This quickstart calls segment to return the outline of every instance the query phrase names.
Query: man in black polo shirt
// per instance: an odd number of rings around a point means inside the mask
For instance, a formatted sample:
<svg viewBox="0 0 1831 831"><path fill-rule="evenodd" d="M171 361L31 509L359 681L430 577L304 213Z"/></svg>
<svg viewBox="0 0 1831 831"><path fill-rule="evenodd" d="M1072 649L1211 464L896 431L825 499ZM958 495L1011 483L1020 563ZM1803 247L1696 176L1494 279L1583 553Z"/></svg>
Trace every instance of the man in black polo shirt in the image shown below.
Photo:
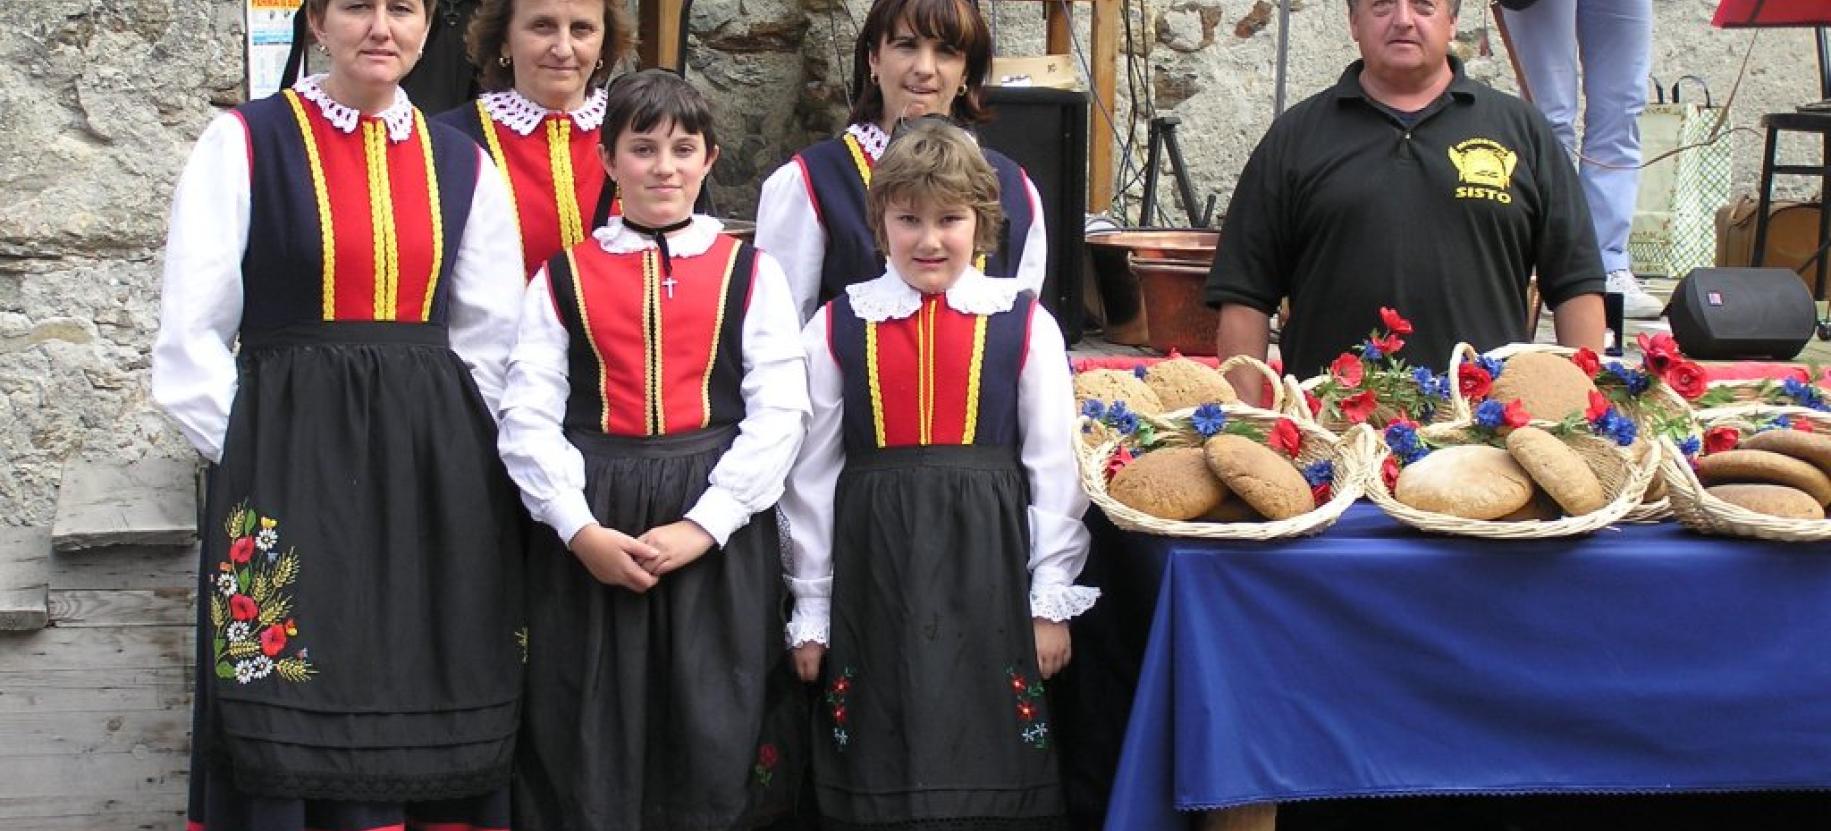
<svg viewBox="0 0 1831 831"><path fill-rule="evenodd" d="M1348 0L1350 29L1363 57L1347 69L1335 86L1302 102L1275 121L1249 159L1231 201L1205 297L1220 310L1219 345L1222 358L1236 354L1267 355L1270 313L1288 296L1292 308L1279 340L1286 370L1303 377L1315 374L1379 324L1379 307L1395 307L1416 325L1401 356L1412 364L1442 368L1455 342L1468 341L1481 350L1533 337L1526 327L1528 280L1536 268L1541 295L1554 311L1559 343L1601 348L1604 275L1583 192L1567 156L1543 116L1527 103L1470 80L1448 49L1460 0Z"/></svg>

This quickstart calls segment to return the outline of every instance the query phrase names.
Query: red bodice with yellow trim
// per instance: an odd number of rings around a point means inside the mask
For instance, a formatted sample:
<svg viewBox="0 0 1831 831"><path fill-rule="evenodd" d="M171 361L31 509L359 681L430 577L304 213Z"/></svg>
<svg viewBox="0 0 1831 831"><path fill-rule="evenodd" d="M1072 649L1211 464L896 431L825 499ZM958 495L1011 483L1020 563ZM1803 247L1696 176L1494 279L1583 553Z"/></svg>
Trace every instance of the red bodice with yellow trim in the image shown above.
<svg viewBox="0 0 1831 831"><path fill-rule="evenodd" d="M566 113L550 113L525 137L491 119L485 103L479 99L474 106L485 145L511 189L522 241L525 274L530 277L551 257L585 240L591 230L592 214L608 179L597 152L601 129L581 130ZM613 204L610 213L617 214L620 206Z"/></svg>

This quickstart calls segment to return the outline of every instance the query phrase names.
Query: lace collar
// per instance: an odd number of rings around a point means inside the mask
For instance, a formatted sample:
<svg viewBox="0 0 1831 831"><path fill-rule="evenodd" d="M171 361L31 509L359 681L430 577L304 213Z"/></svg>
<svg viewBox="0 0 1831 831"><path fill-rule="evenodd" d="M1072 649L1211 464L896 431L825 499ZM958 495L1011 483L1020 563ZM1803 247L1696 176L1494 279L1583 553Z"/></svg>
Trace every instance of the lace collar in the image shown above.
<svg viewBox="0 0 1831 831"><path fill-rule="evenodd" d="M303 98L317 106L325 118L339 131L347 134L354 132L362 114L357 110L333 100L323 89L322 80L327 76L319 74L302 78L294 84L293 90ZM414 109L405 91L396 86L393 103L376 116L385 124L389 140L393 142L404 141L411 136L414 123Z"/></svg>
<svg viewBox="0 0 1831 831"><path fill-rule="evenodd" d="M689 257L701 255L710 248L724 227L720 221L711 217L695 214L689 227L668 237L670 255L674 257ZM620 216L613 216L602 226L593 231L592 236L608 254L626 254L656 247L651 237L626 229Z"/></svg>
<svg viewBox="0 0 1831 831"><path fill-rule="evenodd" d="M880 158L885 150L890 138L878 125L866 122L848 125L844 133L853 136L874 162Z"/></svg>
<svg viewBox="0 0 1831 831"><path fill-rule="evenodd" d="M863 320L874 322L905 318L913 314L920 308L924 295L903 281L893 268L887 266L885 273L878 278L846 287L853 311ZM988 315L1009 311L1023 286L1015 279L990 278L970 266L946 293L946 304L956 312L974 315Z"/></svg>
<svg viewBox="0 0 1831 831"><path fill-rule="evenodd" d="M484 93L480 98L492 120L523 136L531 134L547 116L554 112L533 101L514 88ZM603 88L597 88L590 93L581 107L567 113L579 131L591 131L600 128L606 113L607 94Z"/></svg>

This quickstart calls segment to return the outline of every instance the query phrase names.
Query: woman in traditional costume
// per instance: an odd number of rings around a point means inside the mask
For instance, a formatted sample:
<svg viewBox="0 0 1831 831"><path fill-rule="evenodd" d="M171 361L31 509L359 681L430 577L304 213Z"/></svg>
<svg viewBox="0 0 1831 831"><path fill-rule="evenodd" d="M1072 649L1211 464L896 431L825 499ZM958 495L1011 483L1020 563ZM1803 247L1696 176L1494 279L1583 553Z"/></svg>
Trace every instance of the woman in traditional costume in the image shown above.
<svg viewBox="0 0 1831 831"><path fill-rule="evenodd" d="M550 258L583 240L604 217L617 212L614 186L609 184L596 154L605 110L604 80L634 46L634 24L620 0L485 0L470 24L467 41L470 58L480 69L484 94L470 104L442 114L435 119L458 128L487 150L509 188L522 241L523 274L529 277Z"/></svg>
<svg viewBox="0 0 1831 831"><path fill-rule="evenodd" d="M982 85L990 66L992 46L987 24L972 0L876 0L855 43L849 123L841 135L806 148L766 179L758 204L756 243L782 263L803 321L848 285L881 276L885 262L865 218L866 195L875 165L900 121L926 115L940 115L969 126L991 116L982 99ZM1022 287L1040 295L1046 267L1047 243L1039 192L1019 165L995 150L982 150L999 177L1004 223L997 233L998 244L974 264L988 276L1016 278Z"/></svg>
<svg viewBox="0 0 1831 831"><path fill-rule="evenodd" d="M210 831L365 831L431 823L449 829L505 829L508 820L507 785L519 716L524 629L520 612L521 526L513 487L494 449L496 409L514 330L520 259L509 198L484 153L454 129L428 123L397 85L423 47L435 0L306 0L311 30L331 69L217 118L202 134L176 188L165 258L160 329L153 350L153 393L212 469L202 536L190 827Z"/></svg>

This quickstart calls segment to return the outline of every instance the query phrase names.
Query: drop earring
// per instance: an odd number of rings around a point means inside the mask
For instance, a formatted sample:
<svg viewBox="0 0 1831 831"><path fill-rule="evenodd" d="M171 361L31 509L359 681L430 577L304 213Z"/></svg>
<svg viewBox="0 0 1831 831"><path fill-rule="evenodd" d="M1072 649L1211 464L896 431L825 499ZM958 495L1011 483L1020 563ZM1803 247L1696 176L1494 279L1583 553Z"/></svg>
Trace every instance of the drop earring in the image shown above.
<svg viewBox="0 0 1831 831"><path fill-rule="evenodd" d="M507 55L500 56L497 60L497 64L499 67L508 68L511 64L511 60Z"/></svg>

